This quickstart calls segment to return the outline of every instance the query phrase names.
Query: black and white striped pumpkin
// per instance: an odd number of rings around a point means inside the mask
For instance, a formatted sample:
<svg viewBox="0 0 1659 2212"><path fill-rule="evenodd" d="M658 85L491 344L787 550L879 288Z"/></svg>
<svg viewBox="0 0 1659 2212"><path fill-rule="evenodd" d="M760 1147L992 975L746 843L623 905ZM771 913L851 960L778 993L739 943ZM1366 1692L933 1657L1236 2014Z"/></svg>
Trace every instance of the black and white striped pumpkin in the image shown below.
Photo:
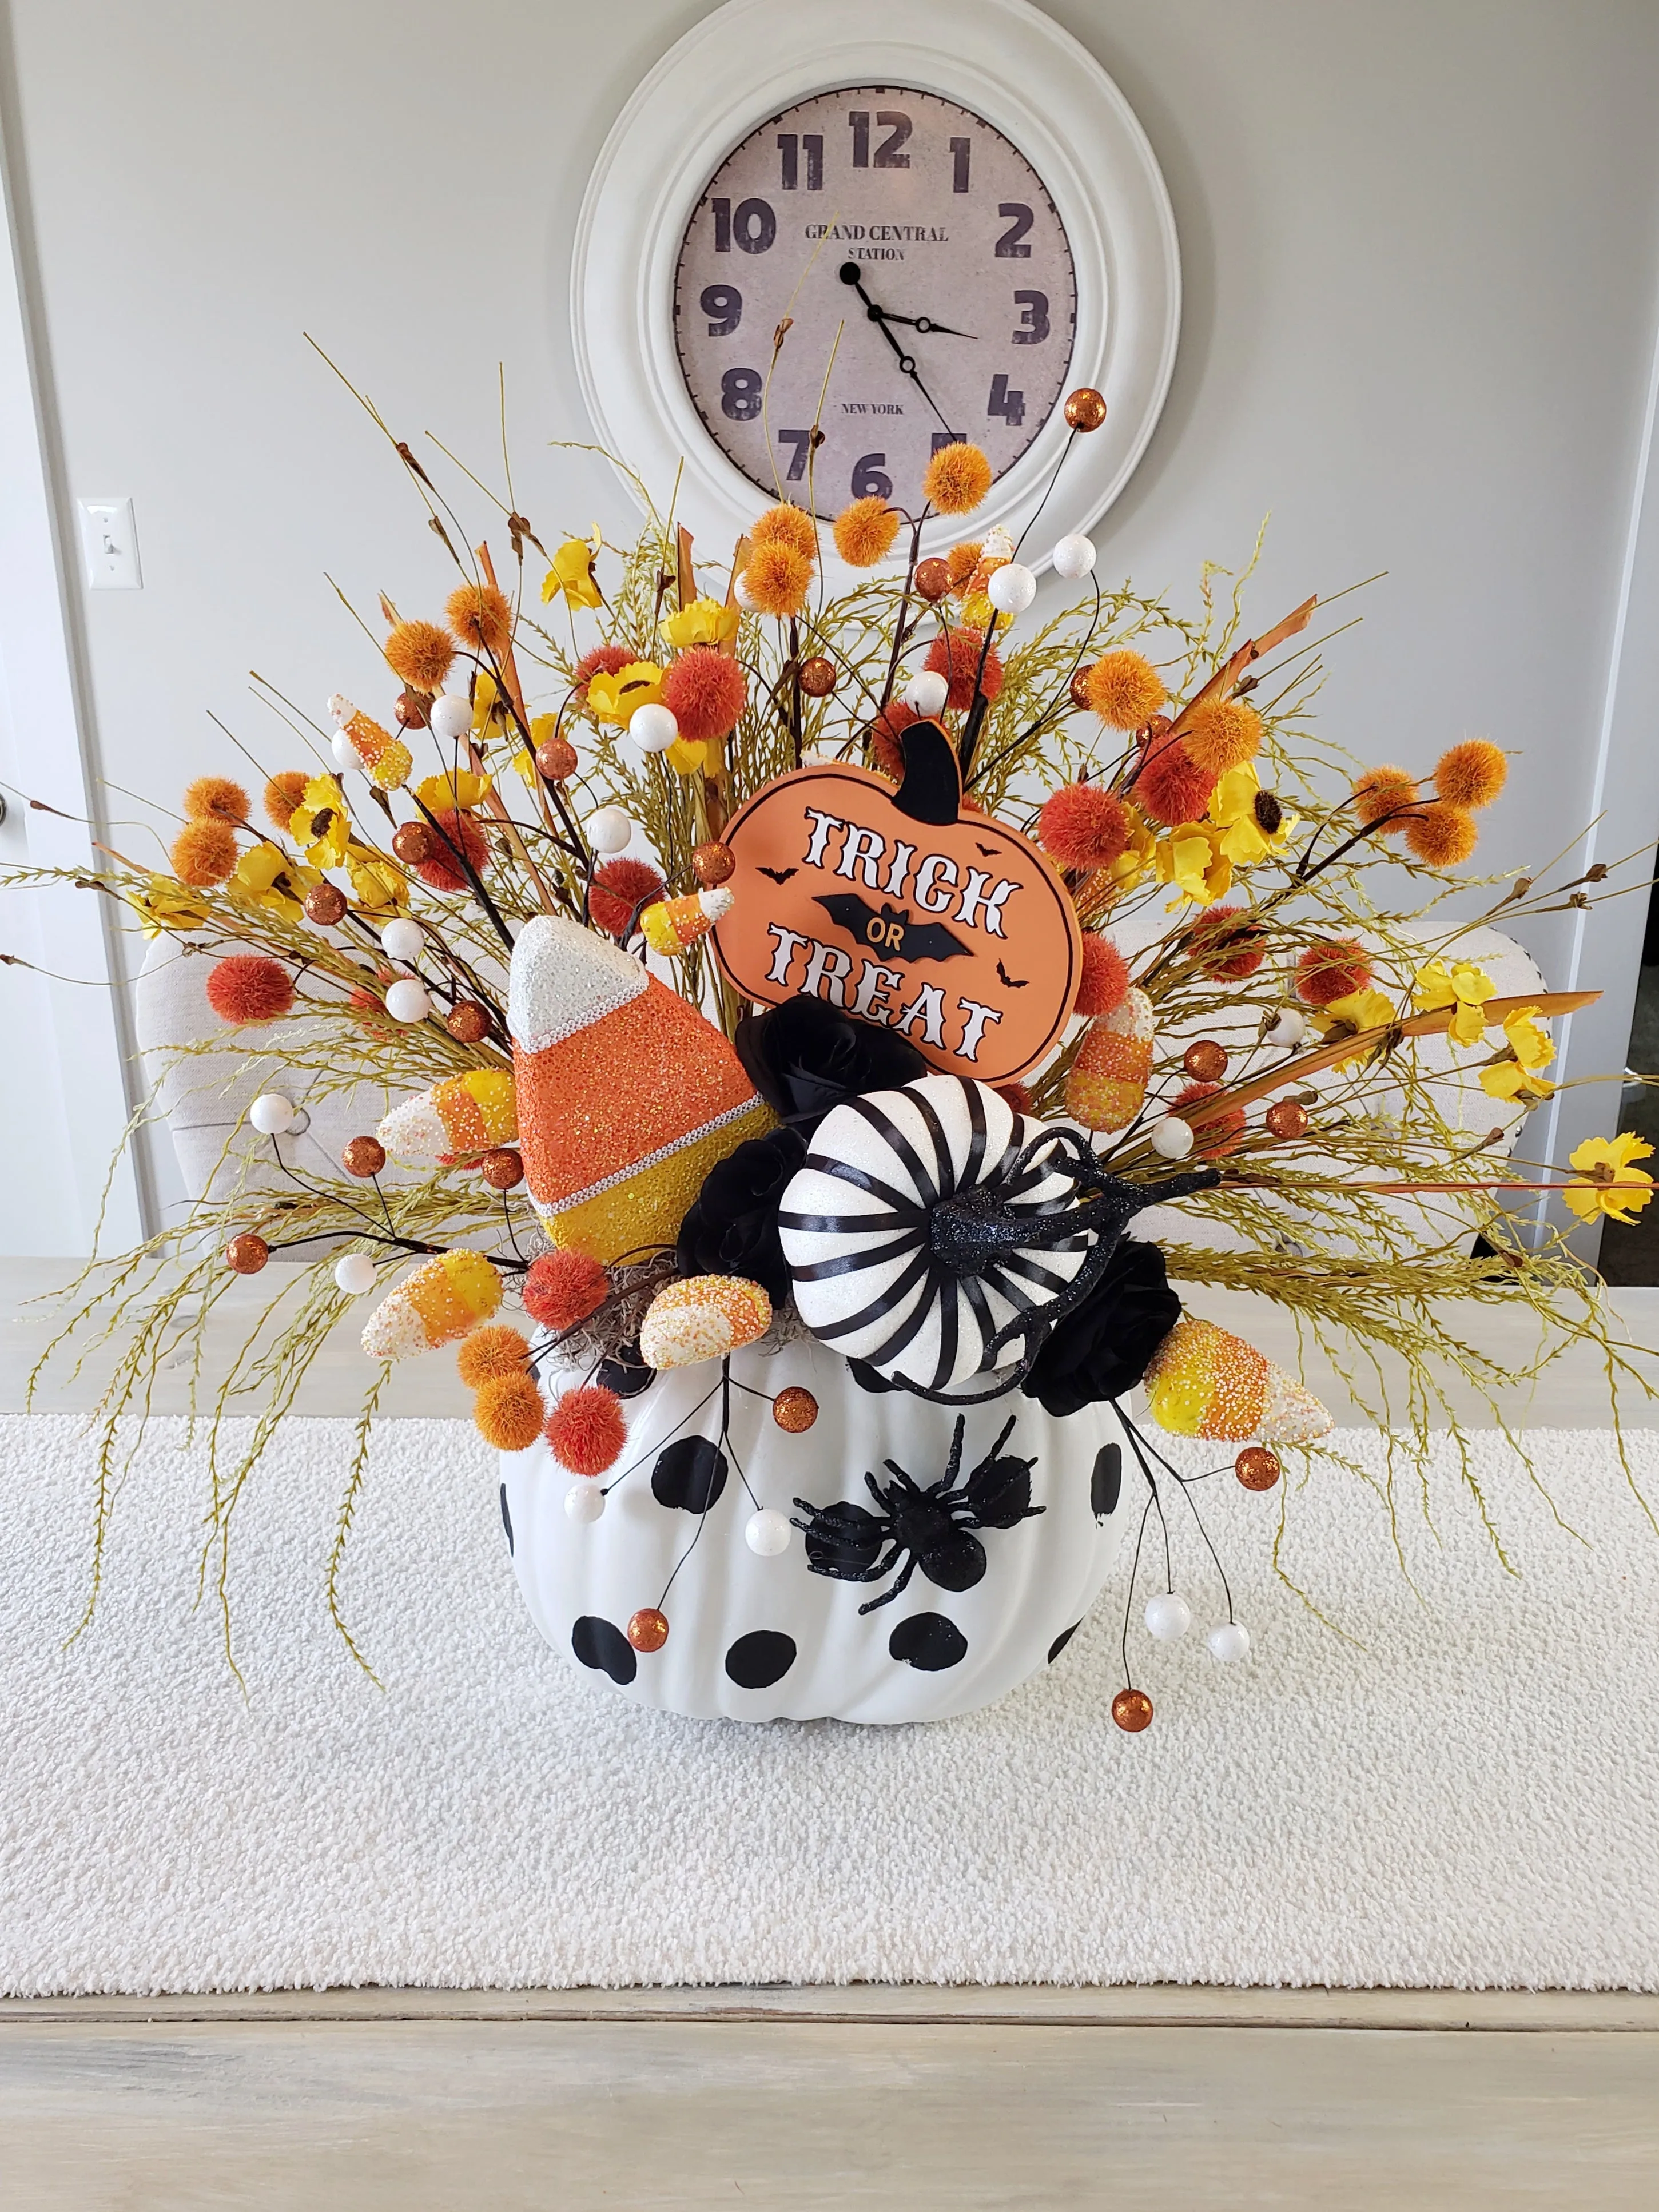
<svg viewBox="0 0 1659 2212"><path fill-rule="evenodd" d="M993 1352L994 1340L1009 1322L1061 1297L1080 1271L1096 1239L1091 1232L1002 1250L970 1272L951 1266L934 1232L934 1212L942 1204L994 1184L1008 1212L1039 1217L1064 1212L1077 1203L1075 1179L1041 1163L1015 1171L1019 1153L1043 1126L1017 1115L998 1092L972 1079L942 1073L850 1100L833 1109L816 1131L808 1158L783 1194L779 1228L801 1317L817 1337L837 1352L923 1391L945 1391L1018 1363L1023 1346L1018 1340Z"/></svg>

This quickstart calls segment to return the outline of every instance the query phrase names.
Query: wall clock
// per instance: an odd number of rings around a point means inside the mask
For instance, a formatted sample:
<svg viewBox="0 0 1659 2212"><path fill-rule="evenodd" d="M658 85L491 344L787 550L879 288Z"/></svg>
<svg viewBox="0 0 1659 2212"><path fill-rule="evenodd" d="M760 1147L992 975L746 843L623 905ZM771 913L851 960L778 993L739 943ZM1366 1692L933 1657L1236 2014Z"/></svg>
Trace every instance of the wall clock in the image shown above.
<svg viewBox="0 0 1659 2212"><path fill-rule="evenodd" d="M1179 264L1172 215L1152 150L1121 93L1091 56L1025 0L951 0L945 39L937 0L727 0L669 52L639 87L609 136L584 198L572 272L572 324L582 389L600 441L665 503L679 473L679 513L716 558L765 501L785 495L830 516L852 498L878 491L911 507L933 445L965 434L987 450L998 477L974 527L1023 524L1037 502L1067 438L1060 406L1073 385L1097 385L1109 405L1105 428L1078 444L1044 519L1043 541L1093 523L1123 488L1152 434L1173 368L1179 313ZM923 539L930 551L958 534L942 520Z"/></svg>

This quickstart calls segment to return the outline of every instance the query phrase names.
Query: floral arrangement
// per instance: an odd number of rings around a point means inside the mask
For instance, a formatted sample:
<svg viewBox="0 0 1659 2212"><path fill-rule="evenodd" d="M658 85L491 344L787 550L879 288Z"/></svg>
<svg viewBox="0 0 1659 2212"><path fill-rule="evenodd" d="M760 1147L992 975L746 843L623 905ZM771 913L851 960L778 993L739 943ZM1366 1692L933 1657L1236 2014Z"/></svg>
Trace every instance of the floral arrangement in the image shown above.
<svg viewBox="0 0 1659 2212"><path fill-rule="evenodd" d="M1146 1384L1152 1425L1227 1445L1243 1485L1264 1491L1330 1426L1322 1407L1246 1343L1182 1310L1181 1285L1260 1292L1364 1376L1397 1355L1408 1382L1395 1449L1420 1450L1454 1376L1492 1397L1510 1382L1449 1317L1456 1303L1530 1308L1544 1330L1534 1373L1586 1335L1622 1370L1590 1270L1532 1218L1537 1193L1559 1189L1579 1219L1632 1220L1653 1191L1636 1139L1583 1144L1565 1164L1510 1156L1529 1109L1551 1094L1552 1022L1586 994L1501 995L1437 910L1462 885L1509 765L1498 744L1469 738L1403 766L1344 763L1309 720L1322 669L1314 599L1258 632L1245 625L1243 576L1206 570L1199 619L1100 579L1089 539L1063 537L1050 555L1076 604L1041 617L1022 540L970 526L992 472L971 444L937 452L913 507L859 498L823 529L808 504L763 504L730 557L700 565L687 532L651 508L637 544L543 539L507 497L502 570L406 444L393 443L455 574L444 605L410 617L380 600L384 693L312 720L270 692L292 743L248 785L219 772L191 783L162 866L111 852L80 882L205 972L216 1036L180 1051L281 1055L287 1079L255 1097L180 1226L84 1274L61 1342L114 1346L100 1426L92 1610L124 1439L161 1366L192 1357L233 1282L293 1261L218 1393L204 1578L226 1607L237 1504L319 1348L364 1300L365 1407L325 1579L333 1617L372 1419L404 1358L453 1346L485 1438L508 1454L544 1443L572 1480L571 1517L595 1518L628 1442L630 1401L666 1370L811 1334L866 1383L947 1404L1033 1399L1062 1419ZM956 1486L959 1422L933 1571L1029 1508L1012 1460L988 1460ZM309 1109L372 1086L392 1102L319 1175L283 1149ZM861 1580L880 1571L849 1505L799 1521L814 1571ZM1585 905L1606 871L1492 885L1489 921ZM956 1115L988 1164L921 1189L911 1168ZM216 1419L246 1391L262 1394L251 1443L225 1453ZM1149 1510L1173 1468L1135 1429ZM793 1387L772 1408L781 1430L811 1427L812 1394ZM920 558L924 520L961 516L961 542ZM627 1631L641 1652L668 1635L665 1613L645 1607ZM1104 403L1085 390L1066 403L1074 437L1098 426ZM823 580L826 538L857 580L831 597ZM1133 1729L1152 1709L1131 1683L1113 1710ZM1155 1237L1124 1233L1148 1206L1169 1209Z"/></svg>

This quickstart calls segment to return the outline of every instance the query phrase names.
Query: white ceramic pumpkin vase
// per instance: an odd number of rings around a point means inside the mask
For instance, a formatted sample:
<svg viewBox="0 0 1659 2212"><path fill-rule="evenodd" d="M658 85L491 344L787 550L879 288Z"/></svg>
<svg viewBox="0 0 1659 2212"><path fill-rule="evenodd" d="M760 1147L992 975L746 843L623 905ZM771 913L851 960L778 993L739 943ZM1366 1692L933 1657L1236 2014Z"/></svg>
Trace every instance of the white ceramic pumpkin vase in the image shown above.
<svg viewBox="0 0 1659 2212"><path fill-rule="evenodd" d="M757 1721L831 1717L872 1724L943 1719L989 1705L1057 1657L1100 1592L1117 1553L1122 1515L1123 1431L1106 1403L1058 1420L1020 1392L962 1410L860 1385L847 1361L808 1339L768 1356L752 1349L732 1357L729 1443L719 1446L722 1400L717 1364L668 1372L629 1406L629 1445L613 1469L598 1480L570 1476L542 1444L502 1459L501 1515L520 1589L536 1626L564 1658L639 1703L697 1717ZM792 1528L787 1549L769 1557L752 1549L744 1532L757 1510L809 1521L796 1499L821 1509L842 1501L878 1513L865 1474L891 1487L891 1461L924 1490L945 1475L957 1419L965 1422L957 1486L988 1456L1011 1419L999 1456L1030 1462L1030 1517L968 1531L983 1551L983 1572L966 1589L940 1588L907 1551L868 1583L811 1571L804 1530ZM787 1433L773 1419L770 1400L790 1385L804 1386L818 1402L817 1420L805 1433ZM625 1634L632 1615L658 1607L670 1626L660 1649L637 1652ZM567 1495L605 1489L603 1516L585 1521L566 1511Z"/></svg>

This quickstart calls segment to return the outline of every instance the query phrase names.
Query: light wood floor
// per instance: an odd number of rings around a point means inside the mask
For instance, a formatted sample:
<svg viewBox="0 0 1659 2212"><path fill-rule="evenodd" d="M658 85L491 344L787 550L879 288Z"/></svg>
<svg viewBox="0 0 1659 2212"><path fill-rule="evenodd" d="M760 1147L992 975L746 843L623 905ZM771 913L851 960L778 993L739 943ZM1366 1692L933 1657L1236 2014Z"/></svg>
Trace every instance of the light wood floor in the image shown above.
<svg viewBox="0 0 1659 2212"><path fill-rule="evenodd" d="M866 1990L816 1991L357 1992L200 2000L90 2000L0 2006L0 2162L7 2212L185 2212L185 2208L550 2209L878 2206L916 2212L1096 2206L1170 2212L1302 2206L1340 2212L1508 2212L1528 2206L1650 2212L1659 2199L1659 1999L1424 1993Z"/></svg>
<svg viewBox="0 0 1659 2212"><path fill-rule="evenodd" d="M1187 1296L1192 1310L1237 1331L1303 1378L1345 1425L1368 1423L1376 1387L1362 1361L1298 1347L1294 1325L1280 1308L1246 1295L1200 1290ZM22 1411L28 1374L56 1330L52 1297L74 1272L63 1261L0 1259L0 1413ZM1516 1385L1507 1396L1505 1416L1518 1427L1605 1427L1610 1425L1607 1382L1598 1354L1584 1349L1561 1359L1540 1382ZM315 1363L301 1389L295 1410L310 1415L356 1415L368 1374L354 1326L342 1325ZM386 1401L385 1416L471 1416L471 1396L459 1382L451 1357L436 1354L405 1364ZM212 1386L278 1284L301 1272L273 1262L259 1277L234 1285L210 1325L204 1381ZM1486 1309L1449 1309L1458 1332L1515 1375L1536 1358L1539 1335L1532 1316ZM1635 1352L1635 1365L1659 1389L1659 1290L1628 1288L1610 1294L1609 1306ZM60 1359L47 1371L35 1399L38 1411L81 1411L96 1404L108 1365L107 1354L91 1358L81 1376L72 1375L73 1358ZM161 1413L189 1411L187 1369L183 1359L160 1376L152 1409ZM1659 1427L1659 1397L1649 1400L1632 1384L1621 1398L1621 1418L1632 1427ZM1492 1408L1474 1392L1460 1386L1450 1394L1461 1422L1490 1426ZM1358 1403L1349 1381L1363 1375Z"/></svg>

